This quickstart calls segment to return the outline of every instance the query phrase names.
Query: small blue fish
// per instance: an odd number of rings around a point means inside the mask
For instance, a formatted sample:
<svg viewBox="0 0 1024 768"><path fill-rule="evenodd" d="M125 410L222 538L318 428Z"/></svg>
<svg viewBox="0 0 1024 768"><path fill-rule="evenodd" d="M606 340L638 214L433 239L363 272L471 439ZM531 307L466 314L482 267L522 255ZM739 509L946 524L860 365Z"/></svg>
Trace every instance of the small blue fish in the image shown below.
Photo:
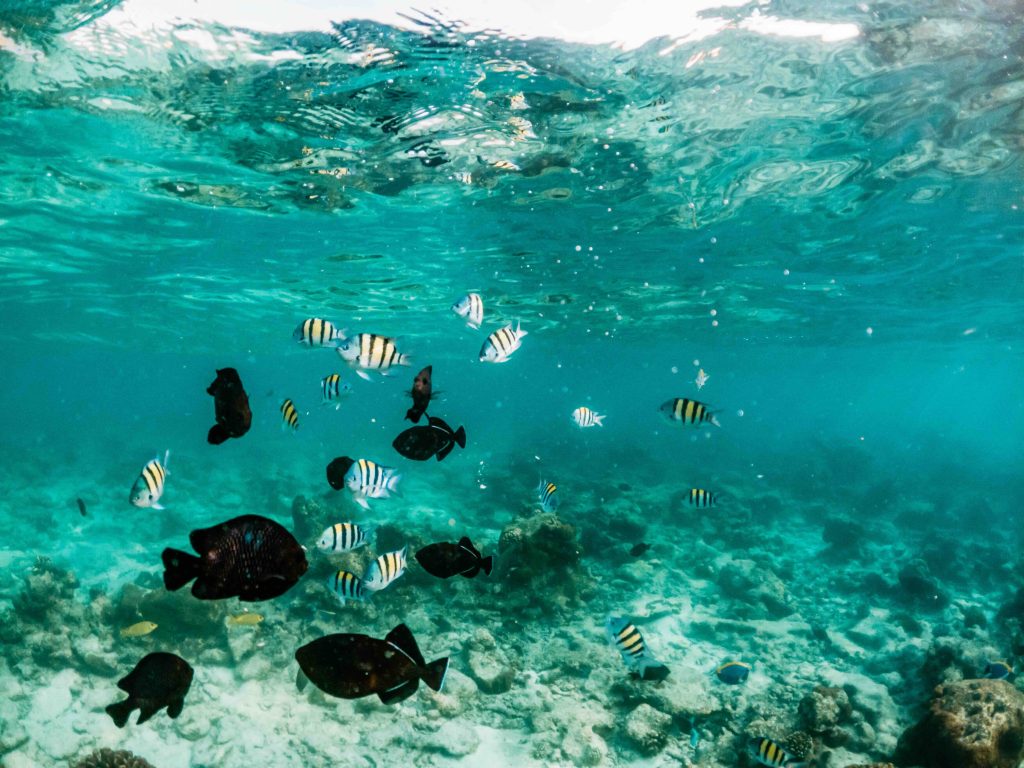
<svg viewBox="0 0 1024 768"><path fill-rule="evenodd" d="M715 671L716 676L723 682L727 684L734 685L742 683L746 681L749 675L751 669L750 665L737 661L728 661L719 666Z"/></svg>
<svg viewBox="0 0 1024 768"><path fill-rule="evenodd" d="M987 664L984 670L984 677L991 679L1004 679L1014 672L1011 665L1004 661L995 661Z"/></svg>
<svg viewBox="0 0 1024 768"><path fill-rule="evenodd" d="M691 719L690 745L695 751L698 749L700 741L699 733L692 720Z"/></svg>

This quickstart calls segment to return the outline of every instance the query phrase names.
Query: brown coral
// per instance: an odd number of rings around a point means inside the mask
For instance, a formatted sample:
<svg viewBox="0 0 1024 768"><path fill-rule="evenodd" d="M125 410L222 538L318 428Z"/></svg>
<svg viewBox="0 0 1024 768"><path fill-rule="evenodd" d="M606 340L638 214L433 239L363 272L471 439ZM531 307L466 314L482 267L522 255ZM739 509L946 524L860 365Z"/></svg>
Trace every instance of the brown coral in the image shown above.
<svg viewBox="0 0 1024 768"><path fill-rule="evenodd" d="M108 748L102 748L92 753L73 765L72 768L155 768L152 764L128 751L124 750L112 750Z"/></svg>

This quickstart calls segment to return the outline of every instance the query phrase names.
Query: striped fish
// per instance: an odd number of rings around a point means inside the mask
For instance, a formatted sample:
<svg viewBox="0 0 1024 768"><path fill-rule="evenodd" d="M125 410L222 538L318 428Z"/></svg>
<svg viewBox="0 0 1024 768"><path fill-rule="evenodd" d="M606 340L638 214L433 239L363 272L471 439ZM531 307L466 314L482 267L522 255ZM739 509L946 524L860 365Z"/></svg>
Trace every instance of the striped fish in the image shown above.
<svg viewBox="0 0 1024 768"><path fill-rule="evenodd" d="M342 382L340 374L336 373L332 373L322 379L321 383L322 395L322 403L324 406L340 399L341 395L351 393L351 385L346 382ZM340 409L340 402L335 402L335 409Z"/></svg>
<svg viewBox="0 0 1024 768"><path fill-rule="evenodd" d="M668 675L669 669L655 660L648 650L640 632L629 619L615 616L609 616L606 622L606 631L610 644L619 651L630 671L645 680L662 680Z"/></svg>
<svg viewBox="0 0 1024 768"><path fill-rule="evenodd" d="M318 542L318 548L323 551L330 552L345 552L357 549L367 543L374 530L372 527L365 527L349 522L337 523L325 530Z"/></svg>
<svg viewBox="0 0 1024 768"><path fill-rule="evenodd" d="M510 357L521 345L522 338L529 334L522 330L518 320L515 331L510 324L497 330L488 336L481 349L479 356L481 362L502 363L507 361Z"/></svg>
<svg viewBox="0 0 1024 768"><path fill-rule="evenodd" d="M285 399L280 406L280 410L282 414L282 430L290 427L293 431L298 429L298 415L296 407L291 399Z"/></svg>
<svg viewBox="0 0 1024 768"><path fill-rule="evenodd" d="M660 410L670 421L677 421L687 424L698 424L707 422L720 427L721 425L706 404L686 398L674 398L661 405Z"/></svg>
<svg viewBox="0 0 1024 768"><path fill-rule="evenodd" d="M596 426L603 426L603 420L606 416L598 414L587 407L583 406L578 408L573 411L572 416L573 421L581 428L586 428Z"/></svg>
<svg viewBox="0 0 1024 768"><path fill-rule="evenodd" d="M537 488L538 498L541 508L544 512L553 513L557 508L560 501L556 495L557 487L554 483L541 480Z"/></svg>
<svg viewBox="0 0 1024 768"><path fill-rule="evenodd" d="M766 737L753 737L748 743L748 753L760 764L774 768L799 768L808 764L792 756L772 740Z"/></svg>
<svg viewBox="0 0 1024 768"><path fill-rule="evenodd" d="M362 601L371 595L367 591L363 581L352 573L344 570L340 570L327 578L327 585L338 597L342 605L348 600Z"/></svg>
<svg viewBox="0 0 1024 768"><path fill-rule="evenodd" d="M164 490L165 478L168 473L166 467L169 457L169 449L164 456L163 463L156 457L145 464L132 487L129 499L130 503L137 507L159 509L164 509L158 502Z"/></svg>
<svg viewBox="0 0 1024 768"><path fill-rule="evenodd" d="M382 590L404 574L406 567L406 557L408 546L400 550L386 553L381 555L371 564L366 573L363 583L364 588L371 591Z"/></svg>
<svg viewBox="0 0 1024 768"><path fill-rule="evenodd" d="M344 331L339 329L330 321L318 318L306 318L295 330L293 334L293 340L308 347L336 347L345 341Z"/></svg>
<svg viewBox="0 0 1024 768"><path fill-rule="evenodd" d="M705 508L712 507L717 505L717 498L715 494L706 490L697 488L692 488L689 493L688 498L688 505L699 508Z"/></svg>
<svg viewBox="0 0 1024 768"><path fill-rule="evenodd" d="M360 459L352 464L344 475L345 486L352 492L355 501L365 509L369 509L366 498L387 498L393 493L398 494L397 486L401 478L401 474L394 469L380 465L372 461L364 459Z"/></svg>
<svg viewBox="0 0 1024 768"><path fill-rule="evenodd" d="M401 354L397 350L394 339L371 333L361 333L347 339L338 348L338 353L347 363L355 368L357 375L367 380L371 380L366 370L376 371L384 375L394 365L410 365L408 355Z"/></svg>
<svg viewBox="0 0 1024 768"><path fill-rule="evenodd" d="M475 329L479 328L483 320L484 308L482 297L476 293L468 293L451 306L451 310L458 315L465 318L468 326Z"/></svg>

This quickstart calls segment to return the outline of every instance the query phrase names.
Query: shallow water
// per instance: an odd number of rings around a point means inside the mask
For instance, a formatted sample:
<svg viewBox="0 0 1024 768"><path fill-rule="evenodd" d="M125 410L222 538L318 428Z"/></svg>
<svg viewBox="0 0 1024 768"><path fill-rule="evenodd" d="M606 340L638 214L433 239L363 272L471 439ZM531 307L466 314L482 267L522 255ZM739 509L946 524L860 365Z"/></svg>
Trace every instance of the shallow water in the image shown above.
<svg viewBox="0 0 1024 768"><path fill-rule="evenodd" d="M976 676L989 660L1011 657L1022 630L1010 602L1021 584L1019 514L1024 495L1021 311L1023 297L1022 20L1016 3L737 3L658 13L615 6L552 10L457 7L430 13L370 3L346 13L314 1L246 11L227 3L7 2L0 9L0 337L3 347L0 612L3 618L0 760L6 768L71 763L99 747L130 750L157 766L374 765L754 765L743 753L749 736L810 735L817 766L842 768L889 757L939 681ZM186 545L189 531L250 512L278 520L309 547L310 570L293 590L267 603L205 602L162 588L160 551ZM447 685L390 706L296 690L294 649L332 631L383 635L405 621L427 659L451 657ZM334 568L364 568L368 554L465 536L497 559L493 575L440 582L418 567L367 603L340 605L323 584ZM122 696L115 683L152 650L180 653L196 670L182 715L117 729L102 709ZM393 450L415 372L430 363L439 395L429 412L466 429L469 441L441 463L408 461ZM391 334L412 360L388 377L364 382L331 350L299 348L290 334L311 315L353 332ZM324 466L339 455L370 458L402 471L401 497L373 500L367 513L325 483ZM215 419L206 386L227 365L239 369L254 416L246 436L214 448L203 437ZM608 614L631 616L670 675L663 684L634 680L604 634ZM330 558L314 548L321 529L345 519L379 526L369 549ZM143 463L171 450L163 510L134 508L126 499ZM807 719L799 703L819 685L843 688L851 709L830 731ZM722 426L685 427L663 420L658 406L676 396L708 402ZM535 491L539 477L557 482L560 501L551 542L515 545L542 522ZM517 321L529 335L505 365L478 362L488 332ZM470 330L448 307L470 289L484 296L484 325ZM353 388L337 410L320 405L320 378L337 370ZM754 665L746 684L727 687L711 673L731 657ZM579 430L569 417L582 404L606 416L603 427ZM691 487L716 491L718 506L696 511L683 501ZM287 396L299 407L300 429L282 432L278 407ZM123 639L120 630L143 619L159 624L151 635ZM265 617L255 628L225 624L248 607Z"/></svg>

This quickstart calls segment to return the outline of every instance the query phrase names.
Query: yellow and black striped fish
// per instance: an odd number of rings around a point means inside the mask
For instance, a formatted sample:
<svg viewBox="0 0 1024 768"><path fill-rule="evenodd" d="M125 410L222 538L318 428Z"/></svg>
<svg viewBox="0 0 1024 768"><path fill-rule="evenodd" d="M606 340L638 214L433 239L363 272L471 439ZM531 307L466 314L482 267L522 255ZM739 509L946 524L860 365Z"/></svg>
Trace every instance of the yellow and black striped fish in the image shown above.
<svg viewBox="0 0 1024 768"><path fill-rule="evenodd" d="M327 582L328 586L338 597L343 605L347 599L361 601L369 596L363 581L354 574L344 570L340 570L328 577Z"/></svg>
<svg viewBox="0 0 1024 768"><path fill-rule="evenodd" d="M342 382L340 374L336 373L332 373L322 379L321 385L322 391L322 404L326 405L334 401L336 410L340 408L340 402L337 402L343 394L348 394L351 390L351 385L347 382Z"/></svg>
<svg viewBox="0 0 1024 768"><path fill-rule="evenodd" d="M362 586L369 591L380 591L405 573L406 565L407 546L400 550L386 553L379 556L370 566L365 575Z"/></svg>
<svg viewBox="0 0 1024 768"><path fill-rule="evenodd" d="M129 499L130 503L138 507L158 509L164 509L158 502L164 490L165 479L167 474L166 466L169 458L169 449L166 453L162 464L158 456L145 464L132 487Z"/></svg>
<svg viewBox="0 0 1024 768"><path fill-rule="evenodd" d="M606 631L609 641L621 654L628 668L643 679L648 680L662 680L670 674L668 668L658 662L649 652L640 631L636 627L628 618L609 616L606 622Z"/></svg>
<svg viewBox="0 0 1024 768"><path fill-rule="evenodd" d="M698 424L706 422L721 427L716 417L704 403L686 398L674 398L661 405L660 410L669 420L681 422L685 424Z"/></svg>
<svg viewBox="0 0 1024 768"><path fill-rule="evenodd" d="M347 363L355 368L357 375L367 380L371 380L366 370L376 371L384 374L394 365L410 365L408 355L400 354L396 347L394 339L371 333L360 333L348 339L338 347L338 353Z"/></svg>
<svg viewBox="0 0 1024 768"><path fill-rule="evenodd" d="M772 740L766 737L753 737L748 743L748 753L760 764L774 768L803 768L807 763L794 757Z"/></svg>
<svg viewBox="0 0 1024 768"><path fill-rule="evenodd" d="M694 507L703 508L713 507L717 505L717 498L715 494L704 489L692 488L689 493L688 500L689 505Z"/></svg>
<svg viewBox="0 0 1024 768"><path fill-rule="evenodd" d="M337 328L332 322L319 318L306 318L296 329L293 334L293 340L306 346L313 347L337 347L345 341L344 331Z"/></svg>
<svg viewBox="0 0 1024 768"><path fill-rule="evenodd" d="M528 333L522 330L519 321L514 331L510 324L491 333L485 341L478 356L481 362L503 363L507 361L510 357L521 345L521 341Z"/></svg>
<svg viewBox="0 0 1024 768"><path fill-rule="evenodd" d="M557 508L560 501L556 495L557 486L553 483L541 480L537 488L538 496L538 500L543 511L548 512L554 512Z"/></svg>
<svg viewBox="0 0 1024 768"><path fill-rule="evenodd" d="M357 549L368 542L368 538L375 529L371 526L361 526L351 522L335 524L324 531L318 543L318 549L329 552L345 552Z"/></svg>
<svg viewBox="0 0 1024 768"><path fill-rule="evenodd" d="M280 410L282 414L282 429L290 427L294 431L298 428L298 415L296 407L291 399L285 399L281 405Z"/></svg>

